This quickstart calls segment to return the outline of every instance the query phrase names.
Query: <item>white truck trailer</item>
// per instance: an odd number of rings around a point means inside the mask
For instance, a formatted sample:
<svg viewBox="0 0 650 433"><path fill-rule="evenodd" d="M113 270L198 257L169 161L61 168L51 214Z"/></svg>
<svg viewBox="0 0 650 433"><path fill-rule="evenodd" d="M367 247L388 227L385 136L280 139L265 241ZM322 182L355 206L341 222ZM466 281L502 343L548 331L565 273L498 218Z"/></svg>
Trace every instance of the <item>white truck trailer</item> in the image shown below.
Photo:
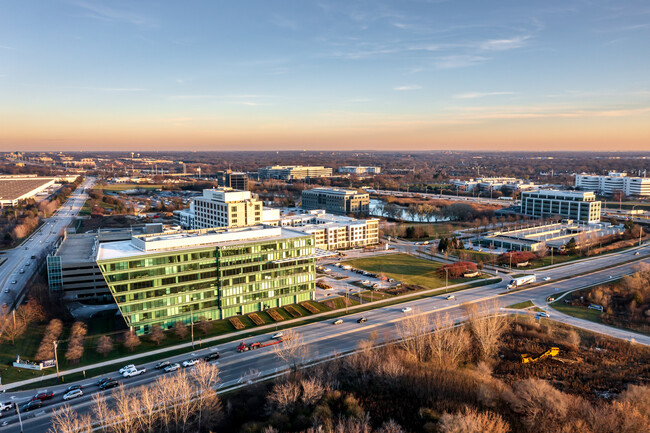
<svg viewBox="0 0 650 433"><path fill-rule="evenodd" d="M518 278L513 278L507 286L508 289L513 289L527 284L531 284L535 282L536 282L536 275L525 275L527 276L516 277Z"/></svg>

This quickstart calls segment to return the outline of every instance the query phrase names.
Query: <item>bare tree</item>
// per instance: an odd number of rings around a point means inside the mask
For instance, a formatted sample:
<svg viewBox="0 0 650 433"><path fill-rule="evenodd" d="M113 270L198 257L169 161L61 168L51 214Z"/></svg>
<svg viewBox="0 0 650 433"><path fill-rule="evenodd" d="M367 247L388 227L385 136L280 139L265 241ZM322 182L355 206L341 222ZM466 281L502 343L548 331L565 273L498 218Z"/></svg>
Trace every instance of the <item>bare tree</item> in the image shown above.
<svg viewBox="0 0 650 433"><path fill-rule="evenodd" d="M213 326L211 321L209 321L204 317L200 317L198 323L197 321L196 325L204 335L207 335L212 329Z"/></svg>
<svg viewBox="0 0 650 433"><path fill-rule="evenodd" d="M506 433L510 431L509 425L500 415L490 412L480 412L475 409L465 407L463 411L454 414L446 413L440 418L439 431L443 433L482 433L486 432L495 433Z"/></svg>
<svg viewBox="0 0 650 433"><path fill-rule="evenodd" d="M431 329L431 324L430 315L422 313L416 309L409 313L407 317L397 323L397 331L400 338L400 345L405 351L419 361L424 361L428 359L430 346L429 337Z"/></svg>
<svg viewBox="0 0 650 433"><path fill-rule="evenodd" d="M185 339L189 332L188 328L185 324L185 323L181 321L177 321L174 325L174 330L175 334L179 337L180 340Z"/></svg>
<svg viewBox="0 0 650 433"><path fill-rule="evenodd" d="M304 360L308 354L308 350L303 340L302 335L291 329L284 331L284 335L282 338L283 342L274 346L274 351L276 355L286 363L290 367L297 368L298 364Z"/></svg>
<svg viewBox="0 0 650 433"><path fill-rule="evenodd" d="M201 362L195 366L195 370L191 373L191 377L196 385L197 405L198 418L197 423L197 430L200 431L205 416L209 414L209 421L213 423L221 416L221 408L216 391L216 387L220 380L218 367L206 362Z"/></svg>
<svg viewBox="0 0 650 433"><path fill-rule="evenodd" d="M113 341L111 337L109 336L104 335L99 338L97 345L97 352L101 354L105 357L113 350Z"/></svg>
<svg viewBox="0 0 650 433"><path fill-rule="evenodd" d="M157 345L161 345L159 344L165 339L165 335L164 332L160 326L161 325L155 325L150 329L149 339Z"/></svg>
<svg viewBox="0 0 650 433"><path fill-rule="evenodd" d="M478 304L475 303L463 305L464 309L468 317L471 331L480 353L481 359L488 359L493 357L497 352L501 344L501 337L508 327L510 322L509 316L500 314L500 304L496 299Z"/></svg>
<svg viewBox="0 0 650 433"><path fill-rule="evenodd" d="M0 341L11 341L12 345L15 345L15 340L19 338L23 335L27 328L26 324L19 318L14 316L14 314L10 312L8 307L4 307L0 313Z"/></svg>
<svg viewBox="0 0 650 433"><path fill-rule="evenodd" d="M432 359L439 368L455 368L461 359L468 352L470 345L470 335L463 325L454 327L454 323L448 313L436 315L433 320L433 326L434 332L431 333L430 340L430 350Z"/></svg>
<svg viewBox="0 0 650 433"><path fill-rule="evenodd" d="M65 404L60 408L54 410L51 419L51 426L48 432L53 433L87 433L92 432L92 425L89 415L80 415L71 409L69 405Z"/></svg>
<svg viewBox="0 0 650 433"><path fill-rule="evenodd" d="M139 338L134 332L130 331L126 331L124 337L125 338L124 345L127 348L132 351L141 344L141 342Z"/></svg>
<svg viewBox="0 0 650 433"><path fill-rule="evenodd" d="M43 308L39 302L33 297L29 297L29 299L27 303L19 306L16 310L16 316L22 320L27 326L34 322L39 322L45 319L45 313Z"/></svg>

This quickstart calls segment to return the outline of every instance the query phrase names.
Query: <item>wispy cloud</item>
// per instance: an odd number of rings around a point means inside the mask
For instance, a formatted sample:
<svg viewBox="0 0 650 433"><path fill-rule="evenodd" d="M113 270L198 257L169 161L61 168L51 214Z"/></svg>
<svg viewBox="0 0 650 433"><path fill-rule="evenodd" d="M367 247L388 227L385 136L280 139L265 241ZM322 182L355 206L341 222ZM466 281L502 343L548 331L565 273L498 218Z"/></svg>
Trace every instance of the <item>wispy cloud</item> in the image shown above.
<svg viewBox="0 0 650 433"><path fill-rule="evenodd" d="M458 99L476 99L494 96L513 95L515 94L515 92L505 91L500 91L496 92L471 92L456 94L451 97Z"/></svg>
<svg viewBox="0 0 650 433"><path fill-rule="evenodd" d="M434 62L436 68L441 69L446 69L461 68L473 66L480 64L488 60L488 58L483 56L473 55L450 55L437 58Z"/></svg>
<svg viewBox="0 0 650 433"><path fill-rule="evenodd" d="M421 86L417 85L404 85L402 86L398 86L393 89L393 90L398 91L409 91L421 89Z"/></svg>
<svg viewBox="0 0 650 433"><path fill-rule="evenodd" d="M117 9L96 2L78 1L78 0L71 3L84 10L86 15L91 18L106 22L120 22L138 26L153 27L158 25L158 22L150 17L135 13L130 11Z"/></svg>
<svg viewBox="0 0 650 433"><path fill-rule="evenodd" d="M502 51L514 49L522 47L525 45L527 40L531 37L527 35L521 35L512 38L506 39L491 39L486 41L479 44L480 49L487 51Z"/></svg>
<svg viewBox="0 0 650 433"><path fill-rule="evenodd" d="M141 92L149 90L145 88L144 88L110 87L78 87L79 89L95 91L104 92Z"/></svg>

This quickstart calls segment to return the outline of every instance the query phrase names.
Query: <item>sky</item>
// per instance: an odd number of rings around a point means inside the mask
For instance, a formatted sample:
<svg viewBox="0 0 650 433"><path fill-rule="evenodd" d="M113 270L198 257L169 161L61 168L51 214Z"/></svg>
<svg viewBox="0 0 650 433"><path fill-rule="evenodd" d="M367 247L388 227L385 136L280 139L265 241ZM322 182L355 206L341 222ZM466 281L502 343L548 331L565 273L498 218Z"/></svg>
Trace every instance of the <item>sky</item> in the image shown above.
<svg viewBox="0 0 650 433"><path fill-rule="evenodd" d="M409 150L650 151L650 3L646 0L401 0L395 1L269 0L251 1L193 0L19 0L0 3L0 150Z"/></svg>

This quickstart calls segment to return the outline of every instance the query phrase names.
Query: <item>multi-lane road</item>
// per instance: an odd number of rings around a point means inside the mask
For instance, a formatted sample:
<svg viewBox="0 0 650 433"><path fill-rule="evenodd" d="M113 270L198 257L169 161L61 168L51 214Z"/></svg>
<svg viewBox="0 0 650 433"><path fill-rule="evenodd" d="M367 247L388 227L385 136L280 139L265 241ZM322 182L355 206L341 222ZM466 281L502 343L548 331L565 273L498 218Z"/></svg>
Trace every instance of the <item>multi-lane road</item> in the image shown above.
<svg viewBox="0 0 650 433"><path fill-rule="evenodd" d="M40 264L38 260L50 251L62 231L70 224L81 208L87 198L84 189L92 187L95 178L89 178L77 189L73 193L63 205L50 217L25 241L19 246L0 254L0 262L6 259L0 266L0 304L13 305L14 301L19 300L27 282Z"/></svg>
<svg viewBox="0 0 650 433"><path fill-rule="evenodd" d="M373 335L379 336L379 342L397 339L396 323L405 318L406 314L400 310L405 306L413 308L411 314L427 314L446 311L455 322L465 320L462 303L497 299L499 306L494 313L503 312L500 307L528 300L542 306L548 297L562 292L609 281L623 275L634 272L640 262L650 263L650 245L639 248L553 268L538 272L539 278L551 278L545 284L514 292L505 291L506 281L486 286L455 292L455 299L449 299L444 295L406 302L402 304L382 307L361 313L352 314L343 318L343 324L334 326L331 322L320 322L296 328L304 340L308 354L306 361L313 361L354 350L361 340L368 339ZM240 342L231 342L201 349L189 354L168 358L173 362L179 362L192 357L202 357L218 349L222 357L216 363L221 371L222 388L243 384L281 371L287 367L275 354L272 346L249 352L237 353L236 347ZM62 396L69 383L48 389L55 392L54 398L44 404L43 408L23 415L24 432L43 432L49 427L52 410L63 406ZM650 337L623 330L619 330L577 319L569 318L573 325L643 344L650 345ZM111 391L101 391L93 384L97 378L81 381L85 395L68 403L81 414L91 409L93 393L104 392L110 395ZM166 373L154 369L154 362L137 366L146 367L147 371L144 375L123 380L117 372L108 376L118 379L127 387L149 384L161 375L178 373ZM12 411L4 413L0 426L4 422L3 431L20 432L17 417ZM7 392L0 400L22 403L28 401L35 391ZM245 339L249 342L271 340L272 331L267 334ZM563 320L563 316L550 309L552 318ZM625 263L608 269L594 270L617 263ZM358 325L357 319L363 316L367 318L367 322Z"/></svg>

